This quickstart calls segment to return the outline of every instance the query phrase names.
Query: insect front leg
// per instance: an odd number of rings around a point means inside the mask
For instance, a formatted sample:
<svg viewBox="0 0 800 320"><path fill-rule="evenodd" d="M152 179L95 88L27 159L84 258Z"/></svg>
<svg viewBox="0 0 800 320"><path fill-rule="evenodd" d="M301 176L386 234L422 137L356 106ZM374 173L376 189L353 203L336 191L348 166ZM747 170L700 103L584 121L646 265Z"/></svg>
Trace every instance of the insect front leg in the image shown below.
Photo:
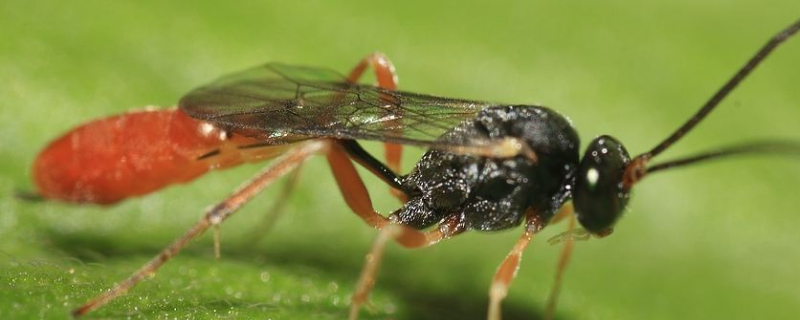
<svg viewBox="0 0 800 320"><path fill-rule="evenodd" d="M497 269L492 282L489 293L490 299L487 319L492 320L499 320L502 318L501 305L502 300L506 297L508 289L518 270L522 255L532 239L533 235L543 228L545 225L531 210L526 221L525 230L512 249Z"/></svg>
<svg viewBox="0 0 800 320"><path fill-rule="evenodd" d="M149 275L153 274L172 257L177 254L193 239L201 235L211 226L220 224L261 191L280 177L290 172L311 156L315 154L324 152L329 146L327 141L311 141L287 152L221 202L212 208L193 226L182 236L164 249L160 253L125 280L109 290L91 300L79 308L73 311L73 316L81 316L107 303L123 294Z"/></svg>
<svg viewBox="0 0 800 320"><path fill-rule="evenodd" d="M564 243L557 267L554 283L550 293L546 307L545 318L547 320L553 319L561 287L563 280L563 276L569 263L574 247L575 241L574 237L568 237ZM568 219L568 223L566 232L572 233L576 225L576 221L572 205L568 204L564 205L557 216L562 216L566 219Z"/></svg>

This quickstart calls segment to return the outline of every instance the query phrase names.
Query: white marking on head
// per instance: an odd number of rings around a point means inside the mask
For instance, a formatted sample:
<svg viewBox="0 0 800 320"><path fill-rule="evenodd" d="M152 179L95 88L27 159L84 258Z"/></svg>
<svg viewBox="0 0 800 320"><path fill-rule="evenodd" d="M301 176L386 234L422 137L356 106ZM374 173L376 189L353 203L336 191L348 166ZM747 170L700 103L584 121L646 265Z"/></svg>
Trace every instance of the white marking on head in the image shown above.
<svg viewBox="0 0 800 320"><path fill-rule="evenodd" d="M599 173L596 169L592 168L587 171L586 178L589 183L593 188L596 184L599 178Z"/></svg>

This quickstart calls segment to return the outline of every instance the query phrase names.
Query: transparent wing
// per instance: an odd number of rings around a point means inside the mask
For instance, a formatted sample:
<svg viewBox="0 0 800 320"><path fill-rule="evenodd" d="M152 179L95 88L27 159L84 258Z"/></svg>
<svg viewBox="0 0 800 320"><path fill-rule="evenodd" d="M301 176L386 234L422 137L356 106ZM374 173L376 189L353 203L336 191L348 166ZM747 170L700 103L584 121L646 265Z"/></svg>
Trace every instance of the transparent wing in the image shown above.
<svg viewBox="0 0 800 320"><path fill-rule="evenodd" d="M299 140L324 137L360 140L374 140L404 144L446 148L468 144L481 145L488 141L466 141L455 139L439 139L442 135L465 121L470 120L490 104L482 102L444 98L406 92L385 90L372 86L349 83L343 75L329 69L294 66L275 63L270 63L225 77L191 92L181 99L178 106L192 117L212 122L235 132L264 139L266 144L294 142Z"/></svg>

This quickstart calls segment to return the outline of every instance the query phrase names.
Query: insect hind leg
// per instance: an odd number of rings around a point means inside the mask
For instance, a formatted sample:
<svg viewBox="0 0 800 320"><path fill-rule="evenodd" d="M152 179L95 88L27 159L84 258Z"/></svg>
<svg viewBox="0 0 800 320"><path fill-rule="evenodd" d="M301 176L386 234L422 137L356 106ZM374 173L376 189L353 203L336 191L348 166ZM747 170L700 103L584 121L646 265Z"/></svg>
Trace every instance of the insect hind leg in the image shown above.
<svg viewBox="0 0 800 320"><path fill-rule="evenodd" d="M280 177L288 173L312 155L323 152L328 148L328 143L324 141L312 141L289 151L277 159L265 169L259 173L224 200L212 208L194 225L182 236L178 238L171 244L165 248L155 257L126 279L109 290L91 300L72 312L73 316L82 316L120 296L147 277L153 274L172 257L177 254L193 239L201 235L211 226L221 223L233 214L262 190Z"/></svg>

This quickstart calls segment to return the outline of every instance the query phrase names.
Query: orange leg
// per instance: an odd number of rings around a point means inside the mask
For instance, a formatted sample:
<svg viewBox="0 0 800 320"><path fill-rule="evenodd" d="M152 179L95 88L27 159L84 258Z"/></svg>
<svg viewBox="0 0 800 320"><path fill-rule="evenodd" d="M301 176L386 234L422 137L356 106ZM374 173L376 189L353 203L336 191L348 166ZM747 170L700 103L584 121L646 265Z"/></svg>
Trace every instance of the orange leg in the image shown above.
<svg viewBox="0 0 800 320"><path fill-rule="evenodd" d="M397 224L390 223L385 225L381 230L370 251L365 258L365 263L354 293L351 299L351 306L348 320L357 320L360 308L366 301L371 290L375 283L375 278L387 243L389 239L394 239L399 243L405 247L410 248L429 246L460 233L464 231L460 220L460 216L454 216L445 221L435 230L424 233L427 239L424 241L419 241L417 236L411 236L413 241L404 241L404 237L409 237L408 233L420 233L419 231Z"/></svg>
<svg viewBox="0 0 800 320"><path fill-rule="evenodd" d="M488 320L499 320L503 317L500 308L502 300L506 297L508 289L518 270L522 255L532 239L533 235L544 227L545 223L537 219L533 213L529 213L524 232L510 252L497 269L492 282L489 294L490 298L489 304L488 315Z"/></svg>
<svg viewBox="0 0 800 320"><path fill-rule="evenodd" d="M369 193L349 157L342 147L333 141L326 155L338 186L346 202L353 212L372 227L380 230L389 224L397 225L401 230L395 239L401 245L408 248L413 248L430 245L464 231L456 221L450 220L445 221L438 229L424 232L394 223L374 210Z"/></svg>
<svg viewBox="0 0 800 320"><path fill-rule="evenodd" d="M373 205L364 184L346 152L337 144L333 142L329 151L327 154L327 158L338 186L347 204L351 209L355 213L370 226L379 229L390 222L388 219L373 210Z"/></svg>
<svg viewBox="0 0 800 320"><path fill-rule="evenodd" d="M256 243L273 228L277 220L283 213L288 202L289 197L294 190L299 180L302 165L299 165L296 169L289 173L287 179L284 183L281 191L276 200L263 217L258 227L252 230L252 234L250 236L249 242Z"/></svg>
<svg viewBox="0 0 800 320"><path fill-rule="evenodd" d="M552 319L554 315L563 280L563 276L568 265L574 248L575 241L574 237L568 237L565 241L560 257L555 278L554 283L549 296L545 314L545 319ZM574 215L570 209L570 214L568 216L568 225L567 232L571 233L574 229L576 224Z"/></svg>
<svg viewBox="0 0 800 320"><path fill-rule="evenodd" d="M566 203L561 207L561 208L550 221L549 224L551 225L559 222L567 218L569 218L573 217L574 212L574 208L572 203L571 201Z"/></svg>
<svg viewBox="0 0 800 320"><path fill-rule="evenodd" d="M382 259L386 244L389 240L398 236L401 231L396 225L388 224L382 228L371 249L369 254L367 254L362 272L357 283L356 289L351 298L351 304L348 319L353 320L358 319L360 308L366 301L371 290L375 283L375 278Z"/></svg>
<svg viewBox="0 0 800 320"><path fill-rule="evenodd" d="M74 316L81 316L109 302L129 290L139 282L155 272L172 257L177 254L193 239L203 234L209 227L219 225L266 187L279 178L294 169L311 156L318 153L325 152L329 145L327 141L312 141L300 146L285 153L252 179L243 185L227 198L213 207L193 226L184 234L163 250L154 258L147 263L125 280L73 311Z"/></svg>
<svg viewBox="0 0 800 320"><path fill-rule="evenodd" d="M383 53L375 52L365 57L353 68L348 77L349 82L356 83L369 65L374 70L378 87L389 90L397 90L398 79L395 68L391 62ZM385 152L385 156L387 160L387 166L396 173L400 173L400 165L402 154L402 145L390 143L384 143ZM392 189L392 194L399 198L404 202L404 198L400 197L401 193L397 190Z"/></svg>
<svg viewBox="0 0 800 320"><path fill-rule="evenodd" d="M253 230L252 231L249 242L254 243L258 242L261 238L271 230L277 220L283 213L289 198L297 183L302 166L298 165L295 169L288 174L287 180L283 186L280 194L276 200L263 217L258 227ZM219 225L215 225L212 230L213 234L214 249L215 259L219 260L221 257L221 244L220 229Z"/></svg>
<svg viewBox="0 0 800 320"><path fill-rule="evenodd" d="M333 143L327 154L328 159L340 190L348 205L357 215L369 225L381 231L366 259L356 290L352 297L349 319L357 319L360 308L365 302L373 285L387 241L393 239L402 246L408 248L415 248L429 246L465 231L460 220L460 216L454 216L444 222L436 229L424 232L398 224L374 211L369 194L360 177L343 147Z"/></svg>
<svg viewBox="0 0 800 320"><path fill-rule="evenodd" d="M383 53L375 52L365 57L353 68L348 76L348 81L356 83L368 66L372 67L375 73L378 87L389 90L396 90L398 81L395 69L391 62Z"/></svg>

